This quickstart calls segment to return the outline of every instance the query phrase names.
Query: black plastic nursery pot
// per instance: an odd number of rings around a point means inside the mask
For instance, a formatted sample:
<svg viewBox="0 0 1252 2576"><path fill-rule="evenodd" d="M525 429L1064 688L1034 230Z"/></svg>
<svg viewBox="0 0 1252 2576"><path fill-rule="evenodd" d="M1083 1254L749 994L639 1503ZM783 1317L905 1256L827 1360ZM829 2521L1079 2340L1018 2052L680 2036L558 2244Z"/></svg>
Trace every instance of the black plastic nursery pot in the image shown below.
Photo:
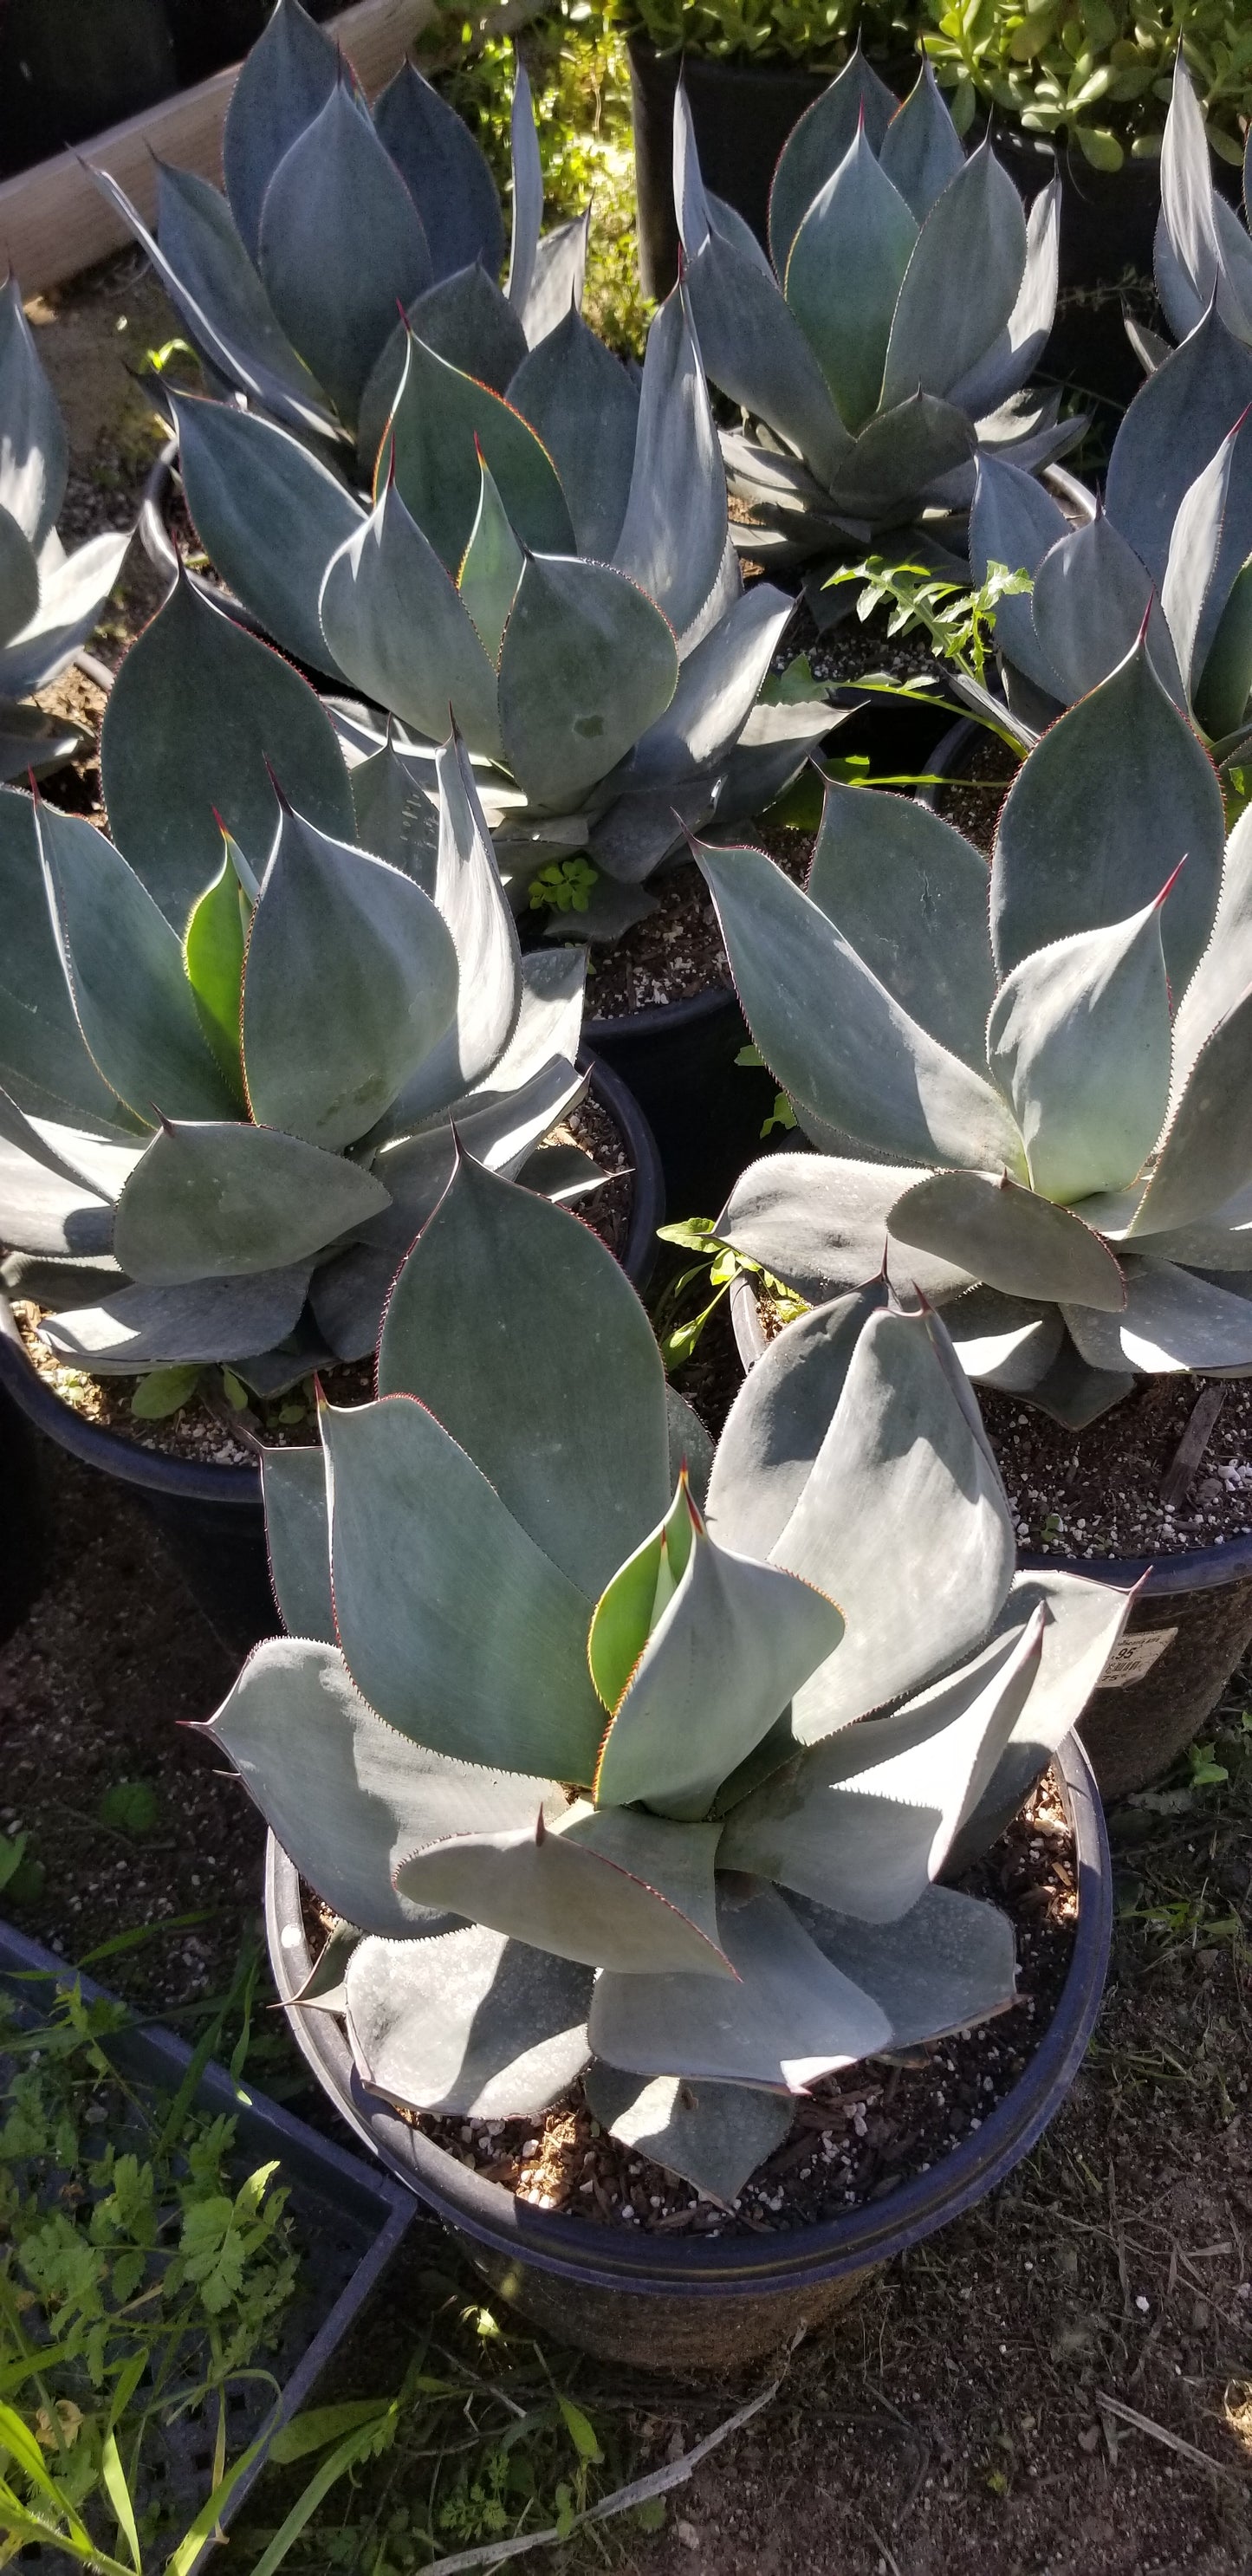
<svg viewBox="0 0 1252 2576"><path fill-rule="evenodd" d="M1071 1735L1055 1758L1065 1811L1075 1836L1079 1913L1068 1973L1052 2021L1014 2090L941 2164L904 2182L886 2200L786 2235L698 2238L603 2227L533 2207L469 2170L359 2083L342 2023L326 2012L291 2008L310 1966L297 1871L271 1835L267 1854L266 1915L273 1972L297 2043L344 2120L440 2217L497 2294L567 2342L631 2366L727 2374L848 2305L881 2267L966 2211L992 2190L1033 2146L1074 2082L1097 2016L1106 1972L1112 1921L1110 1861L1101 1811L1085 1754Z"/></svg>
<svg viewBox="0 0 1252 2576"><path fill-rule="evenodd" d="M73 1411L39 1375L27 1355L8 1299L0 1294L0 1390L27 1427L135 1495L167 1545L188 1588L226 1649L240 1657L277 1625L269 1577L258 1469L192 1461L144 1448Z"/></svg>
<svg viewBox="0 0 1252 2576"><path fill-rule="evenodd" d="M240 1657L278 1625L269 1573L259 1468L188 1460L146 1448L85 1418L65 1403L35 1370L26 1352L10 1303L0 1291L0 1475L30 1476L35 1496L41 1441L50 1441L133 1493L164 1539L193 1597L227 1650ZM648 1123L623 1079L583 1049L578 1064L590 1072L590 1096L607 1112L626 1147L635 1188L622 1266L637 1289L645 1289L655 1259L657 1230L666 1215L661 1161ZM32 1519L14 1567L0 1565L0 1638L11 1599L10 1629L25 1612L42 1557L43 1523ZM0 1502L0 1539L7 1526L8 1502ZM13 1421L16 1441L11 1449L6 1432ZM23 1592L24 1568L29 1570L29 1589Z"/></svg>
<svg viewBox="0 0 1252 2576"><path fill-rule="evenodd" d="M48 1514L41 1445L33 1425L9 1395L0 1386L0 1646L23 1620L44 1577L48 1528Z"/></svg>
<svg viewBox="0 0 1252 2576"><path fill-rule="evenodd" d="M612 1019L592 1019L586 1026L587 1041L599 1060L630 1088L654 1135L663 1173L665 1201L673 1217L680 1218L722 1203L738 1173L760 1150L760 1130L772 1107L777 1087L765 1072L735 1062L750 1040L734 991L724 987Z"/></svg>
<svg viewBox="0 0 1252 2576"><path fill-rule="evenodd" d="M273 0L163 0L172 39L179 83L188 86L243 58L261 34L272 12ZM323 22L345 4L345 0L301 0L309 16Z"/></svg>
<svg viewBox="0 0 1252 2576"><path fill-rule="evenodd" d="M164 0L4 0L0 12L0 177L9 175L93 137L172 94L180 84Z"/></svg>
<svg viewBox="0 0 1252 2576"><path fill-rule="evenodd" d="M639 263L645 293L660 300L670 291L677 273L678 238L673 205L673 108L681 67L694 124L702 175L708 188L735 207L765 246L769 191L777 158L793 124L828 84L830 75L810 72L791 60L740 65L691 54L659 53L647 38L637 34L628 39L635 155Z"/></svg>
<svg viewBox="0 0 1252 2576"><path fill-rule="evenodd" d="M1125 1629L1078 1728L1103 1801L1109 1805L1156 1782L1200 1732L1252 1638L1252 1538L1252 1534L1193 1551L1132 1558L1092 1557L1020 1552L1020 1569L1077 1574L1124 1591L1140 1585ZM767 1346L752 1279L742 1274L730 1286L730 1307L737 1349L746 1372Z"/></svg>
<svg viewBox="0 0 1252 2576"><path fill-rule="evenodd" d="M376 2163L364 2163L210 2061L203 2069L192 2097L197 2110L236 2121L235 2158L242 2178L261 2164L277 2160L304 2255L299 2289L270 2362L282 2389L276 2405L269 2377L256 2372L244 2383L241 2403L232 2395L232 2451L237 2455L264 2432L267 2444L307 2403L323 2371L355 2322L412 2222L414 2202ZM18 2027L32 2027L43 2016L55 1987L77 1982L86 2004L104 2000L104 1990L41 1946L0 1922L0 1985L17 2008ZM103 2044L112 2063L128 2082L173 2098L186 2077L193 2051L185 2042L150 2021L111 2033ZM178 2509L190 2526L212 2481L196 2461L204 2449L204 2426L185 2416L162 2428L163 2502ZM237 2480L221 2511L220 2526L231 2524L265 2467L264 2448ZM217 2539L210 2537L187 2569L187 2576L199 2576L216 2554Z"/></svg>

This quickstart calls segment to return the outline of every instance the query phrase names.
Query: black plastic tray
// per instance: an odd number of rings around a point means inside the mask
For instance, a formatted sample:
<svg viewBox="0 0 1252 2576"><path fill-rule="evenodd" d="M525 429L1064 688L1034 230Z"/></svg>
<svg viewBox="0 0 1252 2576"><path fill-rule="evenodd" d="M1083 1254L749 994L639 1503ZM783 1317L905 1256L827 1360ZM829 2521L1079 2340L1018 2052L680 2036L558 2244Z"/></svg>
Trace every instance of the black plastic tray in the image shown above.
<svg viewBox="0 0 1252 2576"><path fill-rule="evenodd" d="M379 2166L366 2165L259 2093L236 2082L222 2066L208 2064L195 2091L196 2108L237 2121L235 2160L244 2173L277 2158L304 2257L297 2291L285 2315L277 2348L266 2360L282 2390L268 2438L306 2405L317 2379L360 2312L415 2215L413 2195ZM162 2500L188 2527L210 2492L213 2428L189 2416L162 2430ZM135 2023L101 2043L127 2080L171 2094L179 2090L192 2052L186 2043L158 2025ZM17 2002L19 2020L31 2023L40 2018L44 1978L68 1984L77 1974L71 1965L0 1922L0 1988ZM227 2394L230 2456L237 2457L259 2434L274 2403L263 2382L245 2381ZM221 2511L222 2526L233 2520L266 2464L264 2449L238 2479ZM190 2573L198 2576L216 2553L216 2543L207 2540ZM106 1991L81 1974L78 1981L85 2001L99 2000Z"/></svg>

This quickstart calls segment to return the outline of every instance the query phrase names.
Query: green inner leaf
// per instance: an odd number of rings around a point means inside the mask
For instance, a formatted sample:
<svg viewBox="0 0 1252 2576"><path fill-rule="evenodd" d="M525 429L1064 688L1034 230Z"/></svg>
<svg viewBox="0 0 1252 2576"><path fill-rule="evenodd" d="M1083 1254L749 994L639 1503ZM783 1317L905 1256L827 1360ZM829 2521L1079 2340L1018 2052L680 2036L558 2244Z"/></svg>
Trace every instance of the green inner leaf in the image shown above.
<svg viewBox="0 0 1252 2576"><path fill-rule="evenodd" d="M215 1058L243 1109L245 1103L241 1058L242 975L247 931L252 911L233 861L231 836L224 834L225 848L221 870L191 910L184 939L184 956L200 1022Z"/></svg>

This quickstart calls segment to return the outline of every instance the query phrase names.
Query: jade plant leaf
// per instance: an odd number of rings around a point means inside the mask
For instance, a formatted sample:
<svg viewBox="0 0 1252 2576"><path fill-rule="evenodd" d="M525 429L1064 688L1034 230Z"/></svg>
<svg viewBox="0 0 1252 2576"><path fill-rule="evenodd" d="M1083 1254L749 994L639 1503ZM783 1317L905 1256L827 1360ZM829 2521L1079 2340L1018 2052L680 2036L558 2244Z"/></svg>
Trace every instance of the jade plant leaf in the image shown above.
<svg viewBox="0 0 1252 2576"><path fill-rule="evenodd" d="M379 1347L378 1392L416 1395L476 1463L524 1531L587 1595L587 1613L621 1562L663 1516L669 1495L664 1373L647 1315L611 1255L576 1218L462 1160L437 1210L421 1233L392 1290ZM524 1386L493 1322L505 1276L514 1328L523 1334L530 1357Z"/></svg>
<svg viewBox="0 0 1252 2576"><path fill-rule="evenodd" d="M354 821L348 772L332 726L314 691L280 655L234 624L181 580L125 658L106 707L101 736L101 767L111 832L139 877L181 935L191 906L220 865L220 827L214 809L249 857L267 853L279 820L269 771L298 793L308 821L337 839L353 840Z"/></svg>
<svg viewBox="0 0 1252 2576"><path fill-rule="evenodd" d="M536 1546L477 1467L423 1403L393 1395L365 1408L322 1410L322 1432L329 1462L332 1582L338 1632L351 1673L373 1707L401 1732L442 1752L584 1783L593 1773L602 1722L585 1661L591 1604ZM415 1557L409 1533L418 1514L425 1537Z"/></svg>
<svg viewBox="0 0 1252 2576"><path fill-rule="evenodd" d="M386 2101L481 2118L539 2115L578 2078L589 2056L586 2022L593 1972L474 1924L436 1938L363 1942L348 1964L345 1978L349 2031L362 2081Z"/></svg>
<svg viewBox="0 0 1252 2576"><path fill-rule="evenodd" d="M367 1132L435 1049L455 1015L459 969L453 937L435 905L407 875L321 832L285 805L277 839L253 915L243 985L243 1048L250 1109L256 1121L335 1152Z"/></svg>

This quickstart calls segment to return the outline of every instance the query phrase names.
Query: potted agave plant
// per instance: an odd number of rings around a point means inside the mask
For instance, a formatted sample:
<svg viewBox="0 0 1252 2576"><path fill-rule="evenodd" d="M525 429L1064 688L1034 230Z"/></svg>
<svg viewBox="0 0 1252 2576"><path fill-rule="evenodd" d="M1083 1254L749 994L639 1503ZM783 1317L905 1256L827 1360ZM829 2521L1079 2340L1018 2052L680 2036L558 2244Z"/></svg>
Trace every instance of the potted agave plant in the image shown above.
<svg viewBox="0 0 1252 2576"><path fill-rule="evenodd" d="M978 460L989 454L1031 474L1050 464L1082 432L1080 419L1058 419L1059 395L1026 390L1049 333L1056 294L1058 189L1041 189L1026 217L1017 190L986 143L968 159L927 64L902 106L858 53L795 128L780 157L770 197L768 261L739 218L703 186L688 103L681 88L675 100L675 200L694 327L711 381L743 410L745 428L722 432L731 489L752 513L733 533L765 566L825 562L806 585L818 621L847 612L845 595L825 588L829 563L889 531L892 544L961 564Z"/></svg>
<svg viewBox="0 0 1252 2576"><path fill-rule="evenodd" d="M80 728L29 703L34 693L48 687L82 646L99 620L127 550L130 535L107 532L67 555L55 528L67 482L68 450L60 408L38 357L16 279L10 276L0 293L0 781L60 766L84 746Z"/></svg>
<svg viewBox="0 0 1252 2576"><path fill-rule="evenodd" d="M1129 1524L1153 1535L1089 1561L1081 1521L1070 1551L1111 1583L1141 1582L1126 1653L1085 1721L1101 1784L1112 1795L1143 1785L1195 1734L1252 1632L1252 1536L1243 1535L1236 1477L1230 1524L1171 1525L1141 1431L1172 1377L1192 1407L1210 1382L1252 1370L1245 1197L1252 1177L1245 1098L1252 973L1242 926L1252 846L1247 813L1226 838L1221 793L1206 751L1160 684L1144 637L1116 670L1055 723L1021 768L1000 813L992 865L950 825L911 800L831 788L806 893L757 852L702 849L744 1009L756 1041L818 1151L764 1160L742 1176L712 1232L810 1299L857 1280L885 1238L943 1310L959 1358L983 1390L1003 1458L1037 1408L1046 1492L1019 1522L1019 1536L1073 1524L1066 1493L1098 1438L1101 1477L1123 1481L1138 1456L1154 1481L1135 1496ZM739 1294L744 1349L761 1347Z"/></svg>
<svg viewBox="0 0 1252 2576"><path fill-rule="evenodd" d="M377 749L394 719L396 749L422 773L453 711L472 757L511 899L529 933L613 943L656 909L648 880L683 850L682 828L752 814L779 795L837 719L824 699L758 704L793 604L766 585L746 595L728 537L725 480L688 310L677 293L652 323L641 384L580 319L585 221L539 236L543 186L528 87L519 70L513 105L514 230L506 289L495 285L503 238L494 185L473 139L432 89L407 68L376 106L373 128L348 98L327 40L284 0L234 92L225 142L226 197L188 173L164 172L154 258L206 362L247 404L174 398L188 509L214 566L266 633L334 688L361 691L367 703L337 716L353 751ZM706 906L688 868L685 901L699 927L704 979L659 998L624 980L619 1013L597 1013L589 1037L655 1117L673 1181L687 1190L701 1161L727 1181L743 1156L719 1132L744 1080L729 1073L744 1038Z"/></svg>
<svg viewBox="0 0 1252 2576"><path fill-rule="evenodd" d="M634 1165L634 1216L626 1256L643 1276L661 1208L651 1137L623 1087L579 1057L585 950L553 947L523 961L463 746L456 737L436 755L434 803L415 790L386 749L350 774L321 705L293 670L182 584L131 652L108 704L101 755L113 836L9 789L0 803L0 855L10 947L0 1038L0 1231L8 1293L73 1382L43 1383L4 1306L0 1377L16 1403L56 1440L137 1489L163 1523L222 1632L247 1644L272 1624L256 1469L227 1437L170 1441L159 1421L205 1395L226 1425L283 1402L317 1369L356 1362L372 1352L383 1302L400 1258L453 1168L453 1121L485 1162L567 1198L599 1188L605 1174L581 1147L543 1142L594 1086ZM131 1413L116 1431L82 1415L117 1376L137 1382Z"/></svg>
<svg viewBox="0 0 1252 2576"><path fill-rule="evenodd" d="M1036 2136L1076 2069L1098 1996L1107 1937L1101 1840L1070 1729L1123 1621L1125 1598L1069 1573L1019 1577L1002 1489L940 1318L881 1279L820 1309L777 1345L739 1394L716 1453L665 1378L646 1314L601 1247L563 1213L463 1159L399 1274L383 1321L374 1404L319 1412L321 1448L267 1456L266 1497L276 1587L289 1634L260 1645L210 1727L272 1827L268 1899L272 1962L297 2038L344 2116L452 2224L491 2279L570 2339L639 2362L741 2359L844 2300L860 2274L988 2189ZM937 1882L951 1855L976 1851L1054 1758L1078 1845L1079 1933L1052 2026L1001 2106L938 2168L916 2172L892 2200L774 2236L734 2229L734 2200L824 2073L978 2023L1014 1998L1013 1934L997 1908ZM721 2204L730 2233L708 2239L604 2226L532 2206L454 2153L483 2121L576 2119L590 2111L605 2131ZM555 1300L567 1324L558 1346L544 1326Z"/></svg>

